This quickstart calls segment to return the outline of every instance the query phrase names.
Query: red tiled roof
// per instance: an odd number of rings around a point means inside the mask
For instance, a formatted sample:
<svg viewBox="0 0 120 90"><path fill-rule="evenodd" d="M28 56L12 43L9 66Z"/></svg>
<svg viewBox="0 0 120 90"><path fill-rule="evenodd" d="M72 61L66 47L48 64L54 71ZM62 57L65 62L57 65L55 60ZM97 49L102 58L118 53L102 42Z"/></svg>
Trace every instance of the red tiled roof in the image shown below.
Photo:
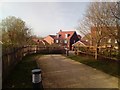
<svg viewBox="0 0 120 90"><path fill-rule="evenodd" d="M48 35L54 39L56 36L57 35Z"/></svg>
<svg viewBox="0 0 120 90"><path fill-rule="evenodd" d="M45 40L40 40L40 42L48 43L45 41Z"/></svg>
<svg viewBox="0 0 120 90"><path fill-rule="evenodd" d="M60 31L57 33L61 36L58 38L63 39L65 39L65 34L71 35L70 36L69 35L67 39L70 39L75 32L76 31Z"/></svg>
<svg viewBox="0 0 120 90"><path fill-rule="evenodd" d="M31 39L36 43L38 44L43 43L48 44L45 40L36 38L33 38L35 39Z"/></svg>
<svg viewBox="0 0 120 90"><path fill-rule="evenodd" d="M36 38L31 39L33 40L33 41L38 43L38 40L40 39Z"/></svg>

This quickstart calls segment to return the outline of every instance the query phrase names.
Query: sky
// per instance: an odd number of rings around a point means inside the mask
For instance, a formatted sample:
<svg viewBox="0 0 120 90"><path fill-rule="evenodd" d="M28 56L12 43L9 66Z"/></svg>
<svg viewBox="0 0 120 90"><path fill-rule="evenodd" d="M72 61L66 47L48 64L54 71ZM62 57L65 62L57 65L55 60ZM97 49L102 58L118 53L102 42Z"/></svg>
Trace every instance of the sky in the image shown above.
<svg viewBox="0 0 120 90"><path fill-rule="evenodd" d="M84 15L88 5L89 5L89 2L5 2L1 5L0 3L1 12L0 16L0 20L4 19L5 17L12 16L18 17L25 21L27 26L31 28L32 28L32 34L39 36L44 37L51 34L56 34L60 29L65 30L75 30L79 23L84 17Z"/></svg>

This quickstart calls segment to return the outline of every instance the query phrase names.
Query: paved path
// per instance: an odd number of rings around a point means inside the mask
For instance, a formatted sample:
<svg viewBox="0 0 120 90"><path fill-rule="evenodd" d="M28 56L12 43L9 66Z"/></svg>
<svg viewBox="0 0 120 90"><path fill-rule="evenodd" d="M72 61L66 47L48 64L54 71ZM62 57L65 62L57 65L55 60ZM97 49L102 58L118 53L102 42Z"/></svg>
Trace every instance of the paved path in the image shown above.
<svg viewBox="0 0 120 90"><path fill-rule="evenodd" d="M42 70L43 87L46 88L117 88L118 86L118 79L102 72L88 66L72 60L65 57L61 55L55 55L51 54L53 55L45 55L39 58L38 63L38 64Z"/></svg>

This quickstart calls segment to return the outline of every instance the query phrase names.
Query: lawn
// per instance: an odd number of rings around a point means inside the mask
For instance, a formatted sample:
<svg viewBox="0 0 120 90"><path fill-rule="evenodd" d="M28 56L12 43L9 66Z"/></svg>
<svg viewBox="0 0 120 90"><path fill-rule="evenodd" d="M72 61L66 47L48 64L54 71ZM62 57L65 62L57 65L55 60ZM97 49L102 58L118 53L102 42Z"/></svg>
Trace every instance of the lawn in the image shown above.
<svg viewBox="0 0 120 90"><path fill-rule="evenodd" d="M36 59L42 55L36 54L32 54L34 55L31 55L23 57L23 58L15 67L12 71L8 78L7 79L4 83L3 85L3 89L6 88L32 88L32 81L31 83L32 79L32 77L31 79L32 75L31 70L35 68L37 68L37 64L35 60Z"/></svg>
<svg viewBox="0 0 120 90"><path fill-rule="evenodd" d="M70 58L74 60L87 65L91 67L95 68L104 72L113 76L118 77L119 77L120 73L119 74L118 69L119 67L118 62L114 61L116 62L112 61L111 63L111 61L97 60L96 61L93 57L83 56L71 55L67 57Z"/></svg>

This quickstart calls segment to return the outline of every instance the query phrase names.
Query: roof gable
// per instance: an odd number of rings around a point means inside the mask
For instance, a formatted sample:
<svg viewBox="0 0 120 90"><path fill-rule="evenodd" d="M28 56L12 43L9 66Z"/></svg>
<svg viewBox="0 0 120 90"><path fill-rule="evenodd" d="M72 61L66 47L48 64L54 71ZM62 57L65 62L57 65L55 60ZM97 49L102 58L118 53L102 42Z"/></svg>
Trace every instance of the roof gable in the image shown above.
<svg viewBox="0 0 120 90"><path fill-rule="evenodd" d="M57 35L49 35L43 39L46 40L48 38L50 38L54 40L56 36Z"/></svg>
<svg viewBox="0 0 120 90"><path fill-rule="evenodd" d="M54 39L56 36L57 35L48 35Z"/></svg>
<svg viewBox="0 0 120 90"><path fill-rule="evenodd" d="M78 45L82 46L86 46L86 44L80 41L75 42L77 43L72 44L72 46L77 46Z"/></svg>
<svg viewBox="0 0 120 90"><path fill-rule="evenodd" d="M65 39L66 38L65 35L68 34L68 38L66 39L70 39L73 35L75 32L76 31L59 31L58 34L59 34L61 39Z"/></svg>

